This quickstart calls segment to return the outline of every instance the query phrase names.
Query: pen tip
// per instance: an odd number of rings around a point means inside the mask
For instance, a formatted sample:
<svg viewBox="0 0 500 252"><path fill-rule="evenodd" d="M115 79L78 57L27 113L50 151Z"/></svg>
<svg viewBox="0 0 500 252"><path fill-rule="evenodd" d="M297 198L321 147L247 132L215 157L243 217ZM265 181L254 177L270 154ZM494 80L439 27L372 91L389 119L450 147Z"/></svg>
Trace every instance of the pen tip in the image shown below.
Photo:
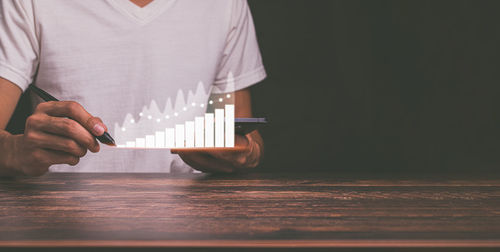
<svg viewBox="0 0 500 252"><path fill-rule="evenodd" d="M109 134L110 133L105 132L104 134L96 138L104 144L105 144L109 146L116 146L116 144L114 140Z"/></svg>

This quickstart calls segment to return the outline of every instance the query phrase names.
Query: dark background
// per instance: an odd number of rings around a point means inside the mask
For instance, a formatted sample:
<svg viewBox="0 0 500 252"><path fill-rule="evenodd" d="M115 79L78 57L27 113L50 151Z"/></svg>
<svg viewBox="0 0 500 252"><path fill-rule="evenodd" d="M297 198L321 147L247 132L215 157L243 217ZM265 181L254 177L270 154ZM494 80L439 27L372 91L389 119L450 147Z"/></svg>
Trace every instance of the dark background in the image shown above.
<svg viewBox="0 0 500 252"><path fill-rule="evenodd" d="M253 13L263 55L269 78L253 88L255 116L269 116L272 123L262 130L266 143L266 158L260 169L266 171L284 170L305 172L314 170L335 171L357 170L362 171L461 171L485 172L498 170L500 162L499 134L500 54L498 48L500 44L500 1L465 1L415 0L411 1L351 0L249 0ZM10 128L22 128L22 120L11 122Z"/></svg>
<svg viewBox="0 0 500 252"><path fill-rule="evenodd" d="M260 169L305 171L318 170L336 171L351 170L380 171L438 171L451 172L462 170L484 172L498 170L500 163L500 136L499 131L500 57L500 1L465 1L415 0L411 1L307 0L249 0L253 13L263 55L269 78L254 88L255 115L267 115L272 123L262 131L267 145L266 160Z"/></svg>

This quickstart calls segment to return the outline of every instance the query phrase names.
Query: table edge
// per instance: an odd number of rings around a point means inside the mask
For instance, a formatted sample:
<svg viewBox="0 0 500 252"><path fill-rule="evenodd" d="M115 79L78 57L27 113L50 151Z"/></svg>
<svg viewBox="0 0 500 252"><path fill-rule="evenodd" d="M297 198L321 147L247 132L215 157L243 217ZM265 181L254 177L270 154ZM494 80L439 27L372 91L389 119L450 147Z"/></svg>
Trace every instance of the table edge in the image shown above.
<svg viewBox="0 0 500 252"><path fill-rule="evenodd" d="M500 247L500 240L403 240L244 240L240 241L236 240L189 240L181 241L177 240L167 241L156 240L152 241L136 240L86 240L82 241L78 240L21 240L17 241L0 241L0 247L92 247L182 247L199 248L203 247L218 248L321 248L332 248L336 247L355 248L382 247L405 247L409 248L414 247L482 247L487 248Z"/></svg>

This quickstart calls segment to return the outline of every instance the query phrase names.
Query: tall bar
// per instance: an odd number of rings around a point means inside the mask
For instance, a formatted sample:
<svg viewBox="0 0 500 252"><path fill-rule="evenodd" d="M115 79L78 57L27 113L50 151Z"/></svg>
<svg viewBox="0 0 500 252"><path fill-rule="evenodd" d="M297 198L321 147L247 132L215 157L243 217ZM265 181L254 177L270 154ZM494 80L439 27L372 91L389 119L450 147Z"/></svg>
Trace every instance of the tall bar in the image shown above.
<svg viewBox="0 0 500 252"><path fill-rule="evenodd" d="M147 135L145 141L146 141L145 146L146 144L146 148L155 148L155 135Z"/></svg>
<svg viewBox="0 0 500 252"><path fill-rule="evenodd" d="M195 146L195 122L193 121L187 121L185 124L185 129L186 137L185 139L187 148L194 148Z"/></svg>
<svg viewBox="0 0 500 252"><path fill-rule="evenodd" d="M185 146L185 126L183 125L176 125L175 132L175 147L178 148L184 148Z"/></svg>
<svg viewBox="0 0 500 252"><path fill-rule="evenodd" d="M165 133L165 147L168 148L174 148L175 146L175 129L173 128L166 128Z"/></svg>
<svg viewBox="0 0 500 252"><path fill-rule="evenodd" d="M225 142L224 139L224 109L215 109L215 147L224 147Z"/></svg>
<svg viewBox="0 0 500 252"><path fill-rule="evenodd" d="M205 127L204 122L205 122L204 117L195 117L195 147L201 147L199 148L205 147L204 144L204 125Z"/></svg>
<svg viewBox="0 0 500 252"><path fill-rule="evenodd" d="M235 106L233 105L225 105L225 147L235 147Z"/></svg>
<svg viewBox="0 0 500 252"><path fill-rule="evenodd" d="M209 113L205 114L205 147L214 147L214 114L212 113Z"/></svg>
<svg viewBox="0 0 500 252"><path fill-rule="evenodd" d="M144 148L146 147L146 143L145 138L136 138L136 147L139 148Z"/></svg>
<svg viewBox="0 0 500 252"><path fill-rule="evenodd" d="M165 148L165 132L163 131L157 131L155 134L155 147L158 148Z"/></svg>

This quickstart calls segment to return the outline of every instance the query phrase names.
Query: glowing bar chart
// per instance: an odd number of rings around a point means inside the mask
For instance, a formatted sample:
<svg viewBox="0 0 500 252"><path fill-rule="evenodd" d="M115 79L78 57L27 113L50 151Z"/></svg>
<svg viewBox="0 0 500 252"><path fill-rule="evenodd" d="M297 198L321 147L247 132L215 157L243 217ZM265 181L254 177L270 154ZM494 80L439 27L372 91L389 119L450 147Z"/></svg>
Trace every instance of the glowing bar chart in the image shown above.
<svg viewBox="0 0 500 252"><path fill-rule="evenodd" d="M194 121L187 121L185 124L185 147L190 148L196 147L195 146L195 125Z"/></svg>
<svg viewBox="0 0 500 252"><path fill-rule="evenodd" d="M205 118L203 117L196 117L195 120L195 147L205 147Z"/></svg>
<svg viewBox="0 0 500 252"><path fill-rule="evenodd" d="M165 147L165 142L166 138L165 136L165 132L159 131L155 133L155 147L157 148L161 148Z"/></svg>
<svg viewBox="0 0 500 252"><path fill-rule="evenodd" d="M207 113L209 114L205 114L205 147L213 147L215 146L215 142L214 137L215 139L214 130L214 114L212 113Z"/></svg>
<svg viewBox="0 0 500 252"><path fill-rule="evenodd" d="M224 122L225 122L224 118L224 114L225 114L223 109L215 109L215 147L224 147L225 140L224 137Z"/></svg>
<svg viewBox="0 0 500 252"><path fill-rule="evenodd" d="M235 147L235 109L234 105L225 105L225 130L224 128L225 134L225 147Z"/></svg>
<svg viewBox="0 0 500 252"><path fill-rule="evenodd" d="M184 148L185 146L185 125L176 125L175 132L175 147L178 148Z"/></svg>
<svg viewBox="0 0 500 252"><path fill-rule="evenodd" d="M146 147L146 143L145 138L137 138L136 141L136 147L139 148L144 148Z"/></svg>
<svg viewBox="0 0 500 252"><path fill-rule="evenodd" d="M175 129L173 128L167 128L166 131L166 135L165 133L166 138L165 147L168 148L174 148L175 146Z"/></svg>
<svg viewBox="0 0 500 252"><path fill-rule="evenodd" d="M187 121L182 124L175 124L175 127L154 131L151 135L147 135L143 137L139 137L134 140L128 141L123 145L118 145L119 148L145 148L149 149L178 148L208 148L235 147L235 109L234 105L225 105L224 109L215 109L214 113L207 113L203 116L195 117L193 121Z"/></svg>

